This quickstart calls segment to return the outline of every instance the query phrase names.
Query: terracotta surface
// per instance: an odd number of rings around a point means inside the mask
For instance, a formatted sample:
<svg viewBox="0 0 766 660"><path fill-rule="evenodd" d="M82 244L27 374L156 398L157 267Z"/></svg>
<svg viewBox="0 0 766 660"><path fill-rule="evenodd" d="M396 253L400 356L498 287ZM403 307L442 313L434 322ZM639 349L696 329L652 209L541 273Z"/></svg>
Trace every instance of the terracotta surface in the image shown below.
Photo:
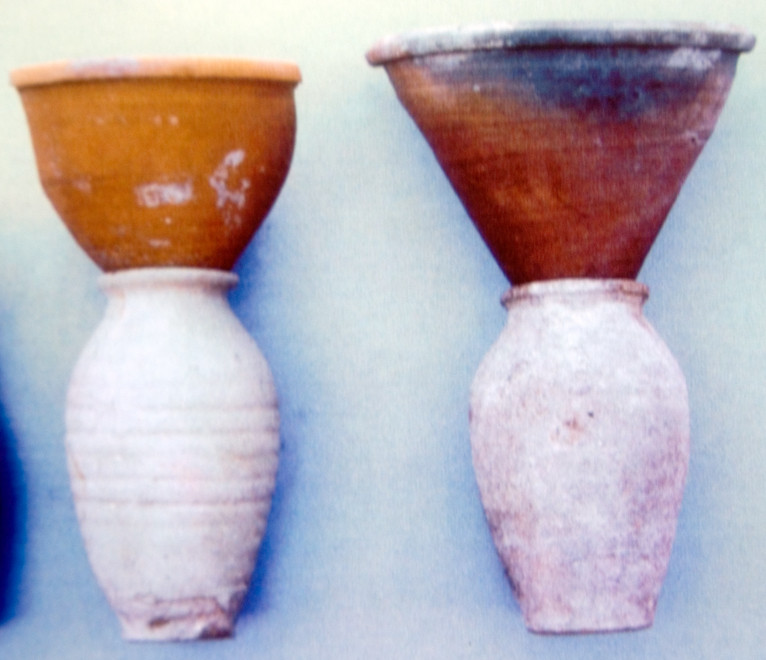
<svg viewBox="0 0 766 660"><path fill-rule="evenodd" d="M45 192L75 238L92 259L105 270L152 266L190 266L230 269L270 209L286 177L292 155L296 126L293 90L301 78L296 65L280 62L236 60L155 58L53 63L14 71L11 80L19 89L32 135L40 178Z"/></svg>
<svg viewBox="0 0 766 660"><path fill-rule="evenodd" d="M493 539L518 597L527 626L534 631L558 633L632 629L650 626L671 552L689 457L689 414L685 381L676 361L640 312L648 290L634 281L584 279L534 283L513 288L506 297L507 325L479 367L471 392L471 445L476 476Z"/></svg>
<svg viewBox="0 0 766 660"><path fill-rule="evenodd" d="M382 39L367 55L372 64L384 65L401 101L423 133L468 212L506 275L514 284L565 277L635 278L687 175L711 133L729 91L739 53L753 48L754 38L738 30L693 24L525 24L521 23L416 32Z"/></svg>
<svg viewBox="0 0 766 660"><path fill-rule="evenodd" d="M206 269L154 268L121 271L101 278L109 302L105 317L83 351L70 381L66 415L66 446L74 500L89 560L98 580L120 620L125 638L140 640L178 640L231 635L235 617L249 587L257 551L266 526L278 463L279 440L277 402L270 369L255 343L231 311L225 295L237 279L234 274Z"/></svg>

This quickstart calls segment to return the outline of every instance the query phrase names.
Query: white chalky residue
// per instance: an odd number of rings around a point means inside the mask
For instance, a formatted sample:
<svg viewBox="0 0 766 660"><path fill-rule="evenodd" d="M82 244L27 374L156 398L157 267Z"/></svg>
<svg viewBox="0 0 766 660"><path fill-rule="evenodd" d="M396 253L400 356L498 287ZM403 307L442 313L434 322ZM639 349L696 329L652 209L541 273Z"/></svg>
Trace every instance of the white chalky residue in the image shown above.
<svg viewBox="0 0 766 660"><path fill-rule="evenodd" d="M711 68L720 58L721 52L716 50L704 50L696 48L682 47L676 49L668 60L667 63L669 67L685 69L689 69L697 71L705 71Z"/></svg>
<svg viewBox="0 0 766 660"><path fill-rule="evenodd" d="M168 239L149 239L149 245L154 248L163 248L171 246L171 241Z"/></svg>
<svg viewBox="0 0 766 660"><path fill-rule="evenodd" d="M139 59L126 57L124 58L96 59L89 59L75 60L69 64L70 71L76 76L81 75L86 76L91 75L95 72L101 75L111 78L119 78L137 72L141 65Z"/></svg>
<svg viewBox="0 0 766 660"><path fill-rule="evenodd" d="M80 178L73 181L73 186L82 193L89 194L92 192L92 188L90 180L86 178Z"/></svg>
<svg viewBox="0 0 766 660"><path fill-rule="evenodd" d="M188 180L183 182L169 183L151 183L140 185L135 188L135 193L138 205L150 208L156 208L160 206L171 205L181 205L186 203L192 199L193 195L193 186L191 181Z"/></svg>
<svg viewBox="0 0 766 660"><path fill-rule="evenodd" d="M239 212L244 206L246 202L246 192L250 187L250 180L246 178L240 179L238 188L231 186L230 177L244 160L245 156L244 150L239 149L228 152L209 179L210 184L217 194L217 208L222 210L224 220L226 224L235 223L239 224L242 220Z"/></svg>
<svg viewBox="0 0 766 660"><path fill-rule="evenodd" d="M169 115L166 119L161 115L155 115L152 120L155 125L159 126L163 126L165 122L172 126L178 126L179 120L176 115Z"/></svg>

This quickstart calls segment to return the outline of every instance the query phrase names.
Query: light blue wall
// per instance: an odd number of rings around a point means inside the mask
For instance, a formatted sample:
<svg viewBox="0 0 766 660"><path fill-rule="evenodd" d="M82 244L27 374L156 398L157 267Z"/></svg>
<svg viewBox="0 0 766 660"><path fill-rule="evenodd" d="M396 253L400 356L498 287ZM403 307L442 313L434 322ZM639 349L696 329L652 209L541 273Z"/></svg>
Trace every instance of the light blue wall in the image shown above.
<svg viewBox="0 0 766 660"><path fill-rule="evenodd" d="M654 627L643 632L575 637L536 636L526 632L489 537L473 479L468 442L467 395L473 372L505 321L499 298L507 285L381 70L368 68L363 53L380 35L412 28L492 19L571 18L697 19L734 22L766 37L766 5L758 0L640 0L629 5L618 1L398 0L165 1L3 0L0 6L0 75L17 66L55 59L130 54L200 54L287 58L299 63L305 80L297 90L298 136L291 174L271 215L237 266L242 282L232 296L233 307L269 358L281 398L283 452L274 505L254 583L232 640L179 645L126 645L87 564L72 506L63 450L63 406L69 372L105 306L96 282L98 272L69 237L39 188L24 117L14 89L0 84L0 497L9 516L0 541L0 585L0 659L164 658L537 658L762 658L766 652L766 261L765 179L766 48L742 57L733 90L714 135L692 173L640 276L653 290L645 312L673 351L687 376L692 414L692 459L678 534Z"/></svg>

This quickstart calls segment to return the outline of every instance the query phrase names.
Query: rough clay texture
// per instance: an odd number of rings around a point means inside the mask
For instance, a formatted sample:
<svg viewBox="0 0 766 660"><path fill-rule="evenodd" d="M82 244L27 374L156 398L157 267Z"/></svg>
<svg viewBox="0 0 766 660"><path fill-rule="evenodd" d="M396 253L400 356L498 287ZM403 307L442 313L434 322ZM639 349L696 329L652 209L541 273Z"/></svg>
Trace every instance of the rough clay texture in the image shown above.
<svg viewBox="0 0 766 660"><path fill-rule="evenodd" d="M67 409L67 453L76 509L91 565L122 625L124 638L150 640L177 640L230 635L237 612L246 593L267 519L276 474L279 444L276 396L269 369L255 343L230 310L224 292L237 281L234 275L217 271L167 268L126 271L101 279L109 300L105 318L82 353L71 380Z"/></svg>
<svg viewBox="0 0 766 660"><path fill-rule="evenodd" d="M514 287L506 297L508 324L483 361L474 380L471 397L471 440L475 471L491 533L531 631L559 633L630 629L650 626L671 551L689 457L689 416L685 380L669 350L640 313L647 287L628 280L562 280Z"/></svg>
<svg viewBox="0 0 766 660"><path fill-rule="evenodd" d="M719 43L726 35L653 31L645 32L604 30L500 31L490 28L468 34L462 31L403 38L402 48L425 54L386 61L380 50L372 52L372 61L383 61L398 97L425 137L453 187L502 270L514 284L564 278L635 278L683 183L714 128L735 74L738 52L692 45L702 36L701 43ZM519 39L529 46L504 47L505 42ZM731 34L732 41L747 46L746 38ZM391 42L381 50L394 56ZM667 40L681 44L674 48L662 44Z"/></svg>

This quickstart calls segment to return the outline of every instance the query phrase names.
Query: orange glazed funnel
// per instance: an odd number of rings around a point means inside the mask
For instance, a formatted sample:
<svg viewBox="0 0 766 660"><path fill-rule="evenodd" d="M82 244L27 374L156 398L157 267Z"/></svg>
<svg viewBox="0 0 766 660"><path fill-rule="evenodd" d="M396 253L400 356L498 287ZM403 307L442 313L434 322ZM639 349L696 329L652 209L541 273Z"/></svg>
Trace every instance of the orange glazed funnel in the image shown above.
<svg viewBox="0 0 766 660"><path fill-rule="evenodd" d="M269 211L287 175L294 147L296 124L293 90L301 78L298 67L285 62L198 58L133 58L113 60L53 63L15 70L10 79L20 92L32 137L41 184L59 215L82 248L105 271L139 267L178 266L230 269Z"/></svg>

